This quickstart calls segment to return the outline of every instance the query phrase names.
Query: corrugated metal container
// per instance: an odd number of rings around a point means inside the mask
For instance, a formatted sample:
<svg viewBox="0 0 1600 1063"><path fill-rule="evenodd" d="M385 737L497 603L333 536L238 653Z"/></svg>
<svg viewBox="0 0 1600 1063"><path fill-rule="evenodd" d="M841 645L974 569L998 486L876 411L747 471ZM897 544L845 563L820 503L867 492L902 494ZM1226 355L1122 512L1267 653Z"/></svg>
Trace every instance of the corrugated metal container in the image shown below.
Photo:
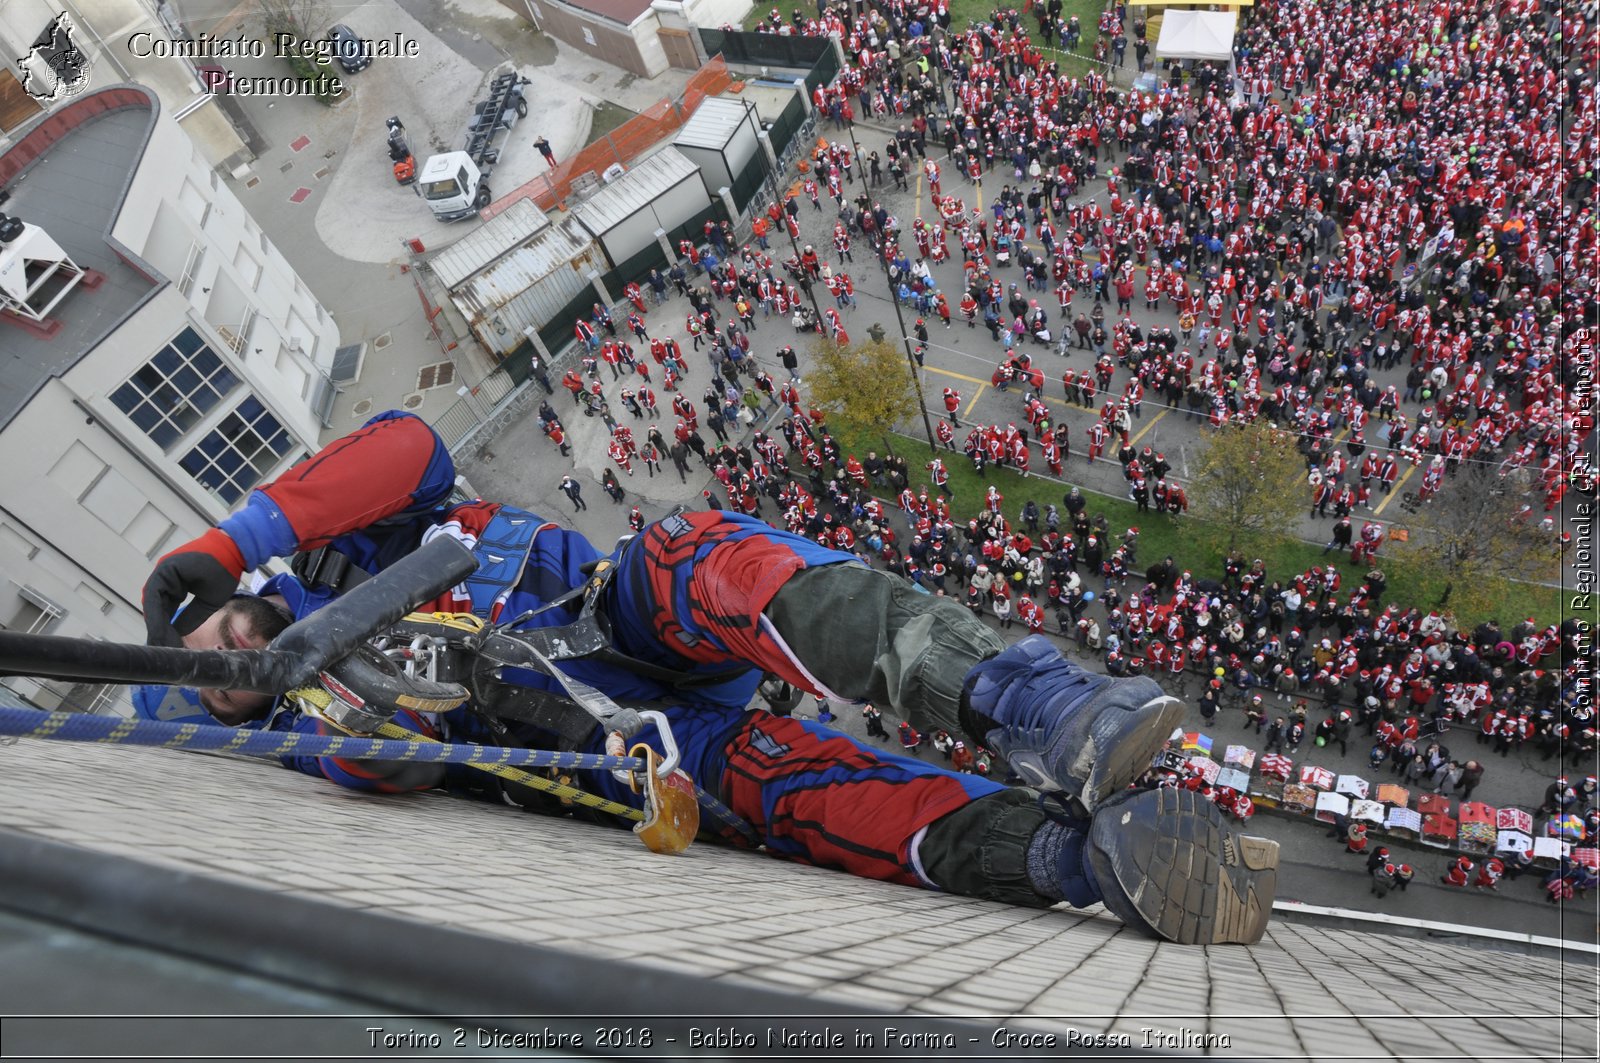
<svg viewBox="0 0 1600 1063"><path fill-rule="evenodd" d="M576 209L573 216L602 244L613 264L625 262L653 242L656 229L671 230L703 211L710 203L696 165L676 149L668 147L636 163L627 172Z"/></svg>
<svg viewBox="0 0 1600 1063"><path fill-rule="evenodd" d="M740 101L724 97L712 97L704 100L674 138L674 145L705 148L721 150L732 137L740 122L744 120L748 110Z"/></svg>
<svg viewBox="0 0 1600 1063"><path fill-rule="evenodd" d="M745 173L758 148L758 125L754 110L738 100L715 96L704 101L674 139L674 144L701 172L708 194L716 195L721 188L733 186L737 178Z"/></svg>
<svg viewBox="0 0 1600 1063"><path fill-rule="evenodd" d="M593 289L589 274L609 269L599 245L580 227L570 222L548 228L454 288L451 297L486 350L502 358L523 343L525 327L539 328L583 291Z"/></svg>
<svg viewBox="0 0 1600 1063"><path fill-rule="evenodd" d="M594 236L599 237L628 220L687 177L696 174L696 166L681 153L668 147L645 159L638 161L622 176L602 189L576 209L575 215Z"/></svg>
<svg viewBox="0 0 1600 1063"><path fill-rule="evenodd" d="M494 262L511 250L550 226L550 219L532 200L524 198L516 201L503 211L466 236L434 255L429 261L434 273L446 288L452 288Z"/></svg>

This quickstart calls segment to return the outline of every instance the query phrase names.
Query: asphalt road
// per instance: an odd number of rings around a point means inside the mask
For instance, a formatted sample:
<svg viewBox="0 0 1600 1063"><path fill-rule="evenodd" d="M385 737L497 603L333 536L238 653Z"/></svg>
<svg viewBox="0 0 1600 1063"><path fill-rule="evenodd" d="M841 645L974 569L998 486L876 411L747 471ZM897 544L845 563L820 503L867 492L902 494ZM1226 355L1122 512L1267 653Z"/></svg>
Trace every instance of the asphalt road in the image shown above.
<svg viewBox="0 0 1600 1063"><path fill-rule="evenodd" d="M935 415L943 415L942 390L950 385L962 393L962 423L1023 423L1023 388L1013 384L1006 393L990 385L991 374L1003 358L1006 344L993 342L981 323L970 330L956 311L948 331L934 318L929 318L930 344L923 381L928 406ZM1089 465L1086 430L1099 413L1066 402L1060 376L1068 367L1080 373L1095 363L1095 351L1069 349L1064 358L1053 347L1029 342L1025 348L1046 377L1045 398L1057 423L1069 424L1072 455L1065 464L1066 480L1084 488L1126 498L1127 488L1114 454ZM1131 423L1135 448L1150 446L1167 457L1180 481L1187 482L1190 464L1207 446L1210 428L1182 407L1170 408L1148 387L1140 416ZM864 241L857 240L854 263L843 264L856 281L861 308L846 314L847 327L855 337L874 321L882 324L891 339L899 335L888 283ZM871 192L899 222L906 233L901 244L914 256L916 248L909 235L912 220L938 217L916 159L917 175L908 176L909 191L896 192L888 178ZM987 211L998 191L1016 183L1008 167L998 167L984 178L981 188L955 175L941 148L930 142L929 153L945 172L941 190ZM1417 490L1422 473L1402 460L1400 480L1389 496L1375 492L1369 507L1358 508L1352 516L1358 528L1363 520L1405 524L1402 497ZM812 243L837 270L841 264L831 252L832 203L825 195L820 213L802 196L802 244ZM1165 298L1155 312L1145 310L1142 271L1137 280L1131 318L1146 331L1164 326L1178 333L1177 309ZM949 261L933 267L933 275L955 309L963 281L958 248ZM893 127L857 122L856 139L863 153L876 151L882 156ZM1301 520L1296 534L1309 541L1326 542L1334 517L1310 518L1310 492L1307 488L1307 517ZM1053 285L1048 292L1022 292L1046 311L1054 337L1060 337L1063 322ZM1110 204L1106 180L1090 181L1072 201ZM1373 374L1381 387L1393 385L1403 394L1407 364ZM1119 367L1109 388L1100 390L1097 405L1120 393L1133 374ZM996 266L993 274L1006 286L1023 283L1021 268ZM1386 435L1376 422L1364 432L1369 449L1381 451ZM1072 314L1093 309L1093 293L1079 292L1072 302ZM848 133L821 123L819 136L848 140ZM1423 404L1414 401L1400 406L1413 425ZM1191 344L1197 375L1210 354ZM1119 317L1114 300L1105 306L1107 331ZM1334 434L1341 450L1349 434L1347 428ZM1451 487L1448 482L1438 497L1448 503ZM902 429L921 438L920 424ZM1032 471L1036 474L1043 466L1035 452ZM846 186L850 199L859 193L859 186ZM916 316L907 311L908 328Z"/></svg>

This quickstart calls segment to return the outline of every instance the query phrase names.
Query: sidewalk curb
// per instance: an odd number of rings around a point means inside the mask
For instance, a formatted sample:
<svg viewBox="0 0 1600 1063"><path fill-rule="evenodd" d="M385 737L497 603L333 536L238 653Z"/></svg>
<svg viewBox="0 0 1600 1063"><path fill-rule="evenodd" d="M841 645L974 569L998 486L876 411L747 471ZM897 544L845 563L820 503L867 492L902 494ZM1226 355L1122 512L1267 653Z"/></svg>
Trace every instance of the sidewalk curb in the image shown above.
<svg viewBox="0 0 1600 1063"><path fill-rule="evenodd" d="M1559 957L1564 961L1587 965L1600 964L1600 944L1419 919L1312 904L1289 900L1276 900L1273 904L1274 917L1285 921L1358 932L1432 940L1443 940L1477 949Z"/></svg>

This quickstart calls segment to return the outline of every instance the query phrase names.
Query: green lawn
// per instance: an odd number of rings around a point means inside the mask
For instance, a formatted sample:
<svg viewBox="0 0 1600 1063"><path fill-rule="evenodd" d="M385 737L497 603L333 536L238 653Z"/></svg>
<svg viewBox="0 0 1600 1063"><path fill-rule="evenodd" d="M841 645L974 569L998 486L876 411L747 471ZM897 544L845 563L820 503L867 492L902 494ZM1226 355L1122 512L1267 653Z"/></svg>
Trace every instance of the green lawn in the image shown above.
<svg viewBox="0 0 1600 1063"><path fill-rule="evenodd" d="M1100 14L1106 8L1102 0L1063 0L1063 18L1070 18L1074 13L1078 16L1083 35L1077 54L1057 50L1053 53L1066 77L1081 77L1091 69L1096 27ZM998 5L989 0L953 0L950 5L952 31L964 32L973 21L987 21ZM755 4L743 22L742 29L751 30L770 13L770 5ZM1022 21L1035 43L1044 44L1037 32L1037 20L1031 12L1023 12ZM1127 62L1132 63L1131 53Z"/></svg>
<svg viewBox="0 0 1600 1063"><path fill-rule="evenodd" d="M1221 578L1221 553L1196 543L1202 523L1193 518L1139 512L1130 500L1086 492L1090 514L1105 513L1114 540L1130 525L1140 528L1139 573L1131 574L1130 591L1143 568L1168 555L1199 578ZM1025 478L1008 468L989 468L980 476L963 453L944 452L954 496L950 505L956 524L963 525L978 509L991 482L1005 495L1005 516L1014 523L1025 501L1032 497L1042 509L1050 502L1060 508L1075 469L1081 469L1084 459L1080 449L1064 464L1067 484L1033 474ZM1507 625L1532 615L1542 623L1557 623L1563 616L1564 594L1558 589L1501 580L1492 597L1493 605L1482 615L1457 615L1458 624L1469 627L1492 616ZM1369 566L1350 564L1347 553L1322 556L1321 547L1288 538L1261 553L1270 579L1286 579L1315 565L1326 565L1338 558L1345 593L1358 587ZM1380 560L1390 582L1383 601L1432 608L1443 588L1390 558ZM930 453L927 443L898 433L891 437L895 452L906 456L914 485L929 483L925 469ZM844 452L864 456L868 449L883 451L884 441L880 435L839 433L838 438ZM1087 585L1098 592L1101 586L1096 576ZM1043 468L1035 454L1034 469Z"/></svg>
<svg viewBox="0 0 1600 1063"><path fill-rule="evenodd" d="M1062 74L1067 77L1082 77L1093 68L1092 60L1099 17L1106 6L1103 0L1063 0L1062 18L1069 19L1076 13L1083 35L1076 53L1059 50L1059 38L1053 39L1052 56L1059 62ZM987 21L999 5L987 0L953 0L950 4L952 30L965 31L970 21ZM1021 21L1035 43L1043 47L1044 42L1038 33L1038 20L1030 9L1022 13ZM1132 64L1131 43L1128 62Z"/></svg>

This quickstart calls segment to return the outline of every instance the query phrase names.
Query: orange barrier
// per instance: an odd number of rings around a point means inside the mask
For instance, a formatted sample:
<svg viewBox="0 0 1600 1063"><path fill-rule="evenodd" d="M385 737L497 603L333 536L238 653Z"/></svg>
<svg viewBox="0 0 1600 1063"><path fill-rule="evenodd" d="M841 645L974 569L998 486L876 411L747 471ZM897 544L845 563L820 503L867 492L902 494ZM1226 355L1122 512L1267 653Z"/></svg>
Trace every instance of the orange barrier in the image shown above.
<svg viewBox="0 0 1600 1063"><path fill-rule="evenodd" d="M518 199L529 198L545 211L552 210L568 198L576 181L592 173L597 177L614 164L626 165L685 124L704 99L726 92L734 81L722 56L718 55L691 76L685 88L681 104L662 99L624 124L585 147L571 158L495 200L479 213L485 219L492 218Z"/></svg>

